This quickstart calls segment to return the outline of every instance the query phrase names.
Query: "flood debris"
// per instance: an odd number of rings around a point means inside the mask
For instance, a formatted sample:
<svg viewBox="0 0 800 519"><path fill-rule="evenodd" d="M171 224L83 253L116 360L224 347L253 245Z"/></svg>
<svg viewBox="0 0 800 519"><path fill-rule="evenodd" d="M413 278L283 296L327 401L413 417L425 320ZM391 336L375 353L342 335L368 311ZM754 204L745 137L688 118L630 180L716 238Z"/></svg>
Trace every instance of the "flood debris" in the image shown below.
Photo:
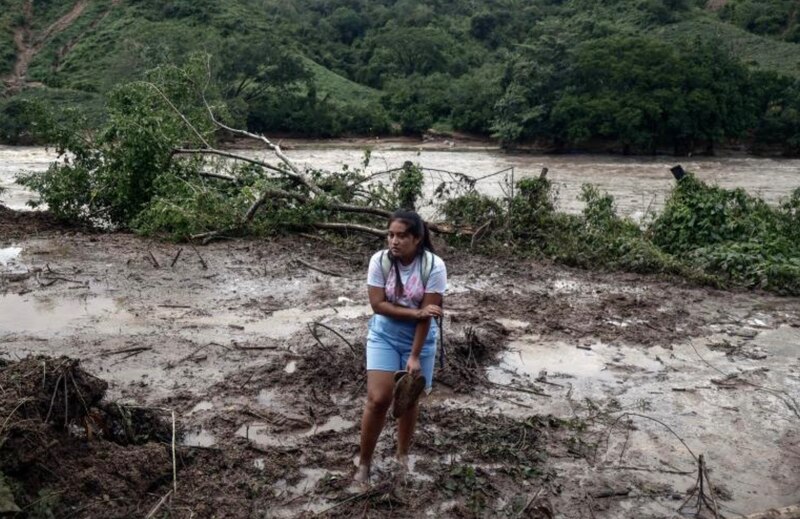
<svg viewBox="0 0 800 519"><path fill-rule="evenodd" d="M36 356L17 361L3 361L0 367L0 415L3 419L0 435L0 470L7 489L13 490L12 500L1 499L7 512L13 503L27 514L42 516L80 516L126 517L136 508L135 504L145 496L149 489L171 479L172 468L165 443L172 434L168 425L153 411L128 407L102 401L108 386L106 382L86 372L77 359Z"/></svg>
<svg viewBox="0 0 800 519"><path fill-rule="evenodd" d="M704 455L700 453L698 460L697 479L688 496L681 506L677 509L679 513L687 513L691 508L692 517L703 518L724 519L724 516L720 514L719 507L713 486L709 478L708 472L705 461Z"/></svg>

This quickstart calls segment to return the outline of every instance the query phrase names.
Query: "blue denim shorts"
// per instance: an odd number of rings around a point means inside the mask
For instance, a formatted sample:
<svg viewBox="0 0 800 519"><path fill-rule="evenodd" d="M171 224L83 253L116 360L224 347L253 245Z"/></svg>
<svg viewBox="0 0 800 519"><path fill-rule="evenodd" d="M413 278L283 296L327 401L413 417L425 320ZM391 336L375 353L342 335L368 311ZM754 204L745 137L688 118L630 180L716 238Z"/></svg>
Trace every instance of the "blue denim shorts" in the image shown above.
<svg viewBox="0 0 800 519"><path fill-rule="evenodd" d="M367 370L386 371L394 372L405 369L410 355L417 323L413 321L404 321L377 314L370 319L366 350ZM436 353L436 341L438 333L438 328L436 322L432 320L430 329L420 354L421 371L426 381L426 390L430 391L432 387Z"/></svg>

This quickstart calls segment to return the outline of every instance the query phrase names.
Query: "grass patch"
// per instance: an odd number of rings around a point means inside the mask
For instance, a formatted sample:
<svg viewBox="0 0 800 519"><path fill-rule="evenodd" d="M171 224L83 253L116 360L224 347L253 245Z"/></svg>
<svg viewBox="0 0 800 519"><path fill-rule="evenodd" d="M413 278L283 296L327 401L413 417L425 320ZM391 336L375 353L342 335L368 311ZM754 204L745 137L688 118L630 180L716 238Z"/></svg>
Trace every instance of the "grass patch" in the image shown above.
<svg viewBox="0 0 800 519"><path fill-rule="evenodd" d="M704 17L688 20L658 28L655 33L669 43L675 43L681 40L711 40L724 46L728 52L742 60L746 64L759 70L772 71L796 78L800 78L800 44L782 41L766 36L756 35L738 27L710 18Z"/></svg>
<svg viewBox="0 0 800 519"><path fill-rule="evenodd" d="M302 61L307 68L312 72L317 89L320 97L330 96L331 101L347 104L365 105L380 102L381 91L356 83L320 65L308 57L301 56Z"/></svg>

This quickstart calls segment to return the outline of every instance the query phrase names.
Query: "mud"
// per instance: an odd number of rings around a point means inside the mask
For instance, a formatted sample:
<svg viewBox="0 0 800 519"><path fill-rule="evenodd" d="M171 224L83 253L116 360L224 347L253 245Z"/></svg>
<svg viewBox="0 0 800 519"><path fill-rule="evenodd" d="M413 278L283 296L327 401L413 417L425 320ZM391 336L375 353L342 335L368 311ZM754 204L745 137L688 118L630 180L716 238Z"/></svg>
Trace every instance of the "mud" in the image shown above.
<svg viewBox="0 0 800 519"><path fill-rule="evenodd" d="M695 455L704 454L727 517L800 503L800 448L798 396L800 392L800 300L753 292L726 292L693 286L671 278L578 271L520 258L475 256L440 246L451 276L444 325L447 356L444 369L437 368L435 391L425 399L409 474L403 476L392 463L395 424L390 420L377 448L374 486L365 492L349 485L358 452L358 431L365 395L363 354L369 309L363 284L369 255L379 244L337 246L334 242L299 237L257 241L227 241L196 248L116 234L88 233L59 226L46 215L5 212L0 217L0 250L5 250L0 275L0 347L9 367L33 354L79 359L81 368L109 385L93 416L100 424L89 441L79 408L67 408L66 430L59 415L42 426L55 446L37 455L42 467L12 474L22 485L20 505L74 517L146 516L172 489L170 412L175 410L177 486L157 511L160 516L231 517L368 516L379 517L673 517L696 479ZM296 266L295 257L343 276L334 277Z"/></svg>

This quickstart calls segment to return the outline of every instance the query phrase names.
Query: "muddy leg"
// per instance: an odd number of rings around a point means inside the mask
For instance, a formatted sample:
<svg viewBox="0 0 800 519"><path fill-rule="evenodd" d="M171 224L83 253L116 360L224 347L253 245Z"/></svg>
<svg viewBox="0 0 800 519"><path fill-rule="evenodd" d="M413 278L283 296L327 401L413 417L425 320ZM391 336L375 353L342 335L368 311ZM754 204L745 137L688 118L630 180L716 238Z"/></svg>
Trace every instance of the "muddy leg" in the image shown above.
<svg viewBox="0 0 800 519"><path fill-rule="evenodd" d="M359 469L355 476L356 481L366 483L369 479L369 473L374 450L381 431L384 427L387 410L391 404L394 381L394 372L374 371L368 371L367 378L367 400L362 419Z"/></svg>
<svg viewBox="0 0 800 519"><path fill-rule="evenodd" d="M419 411L419 399L408 410L405 415L398 419L398 435L397 458L404 468L408 469L408 453L415 429Z"/></svg>

